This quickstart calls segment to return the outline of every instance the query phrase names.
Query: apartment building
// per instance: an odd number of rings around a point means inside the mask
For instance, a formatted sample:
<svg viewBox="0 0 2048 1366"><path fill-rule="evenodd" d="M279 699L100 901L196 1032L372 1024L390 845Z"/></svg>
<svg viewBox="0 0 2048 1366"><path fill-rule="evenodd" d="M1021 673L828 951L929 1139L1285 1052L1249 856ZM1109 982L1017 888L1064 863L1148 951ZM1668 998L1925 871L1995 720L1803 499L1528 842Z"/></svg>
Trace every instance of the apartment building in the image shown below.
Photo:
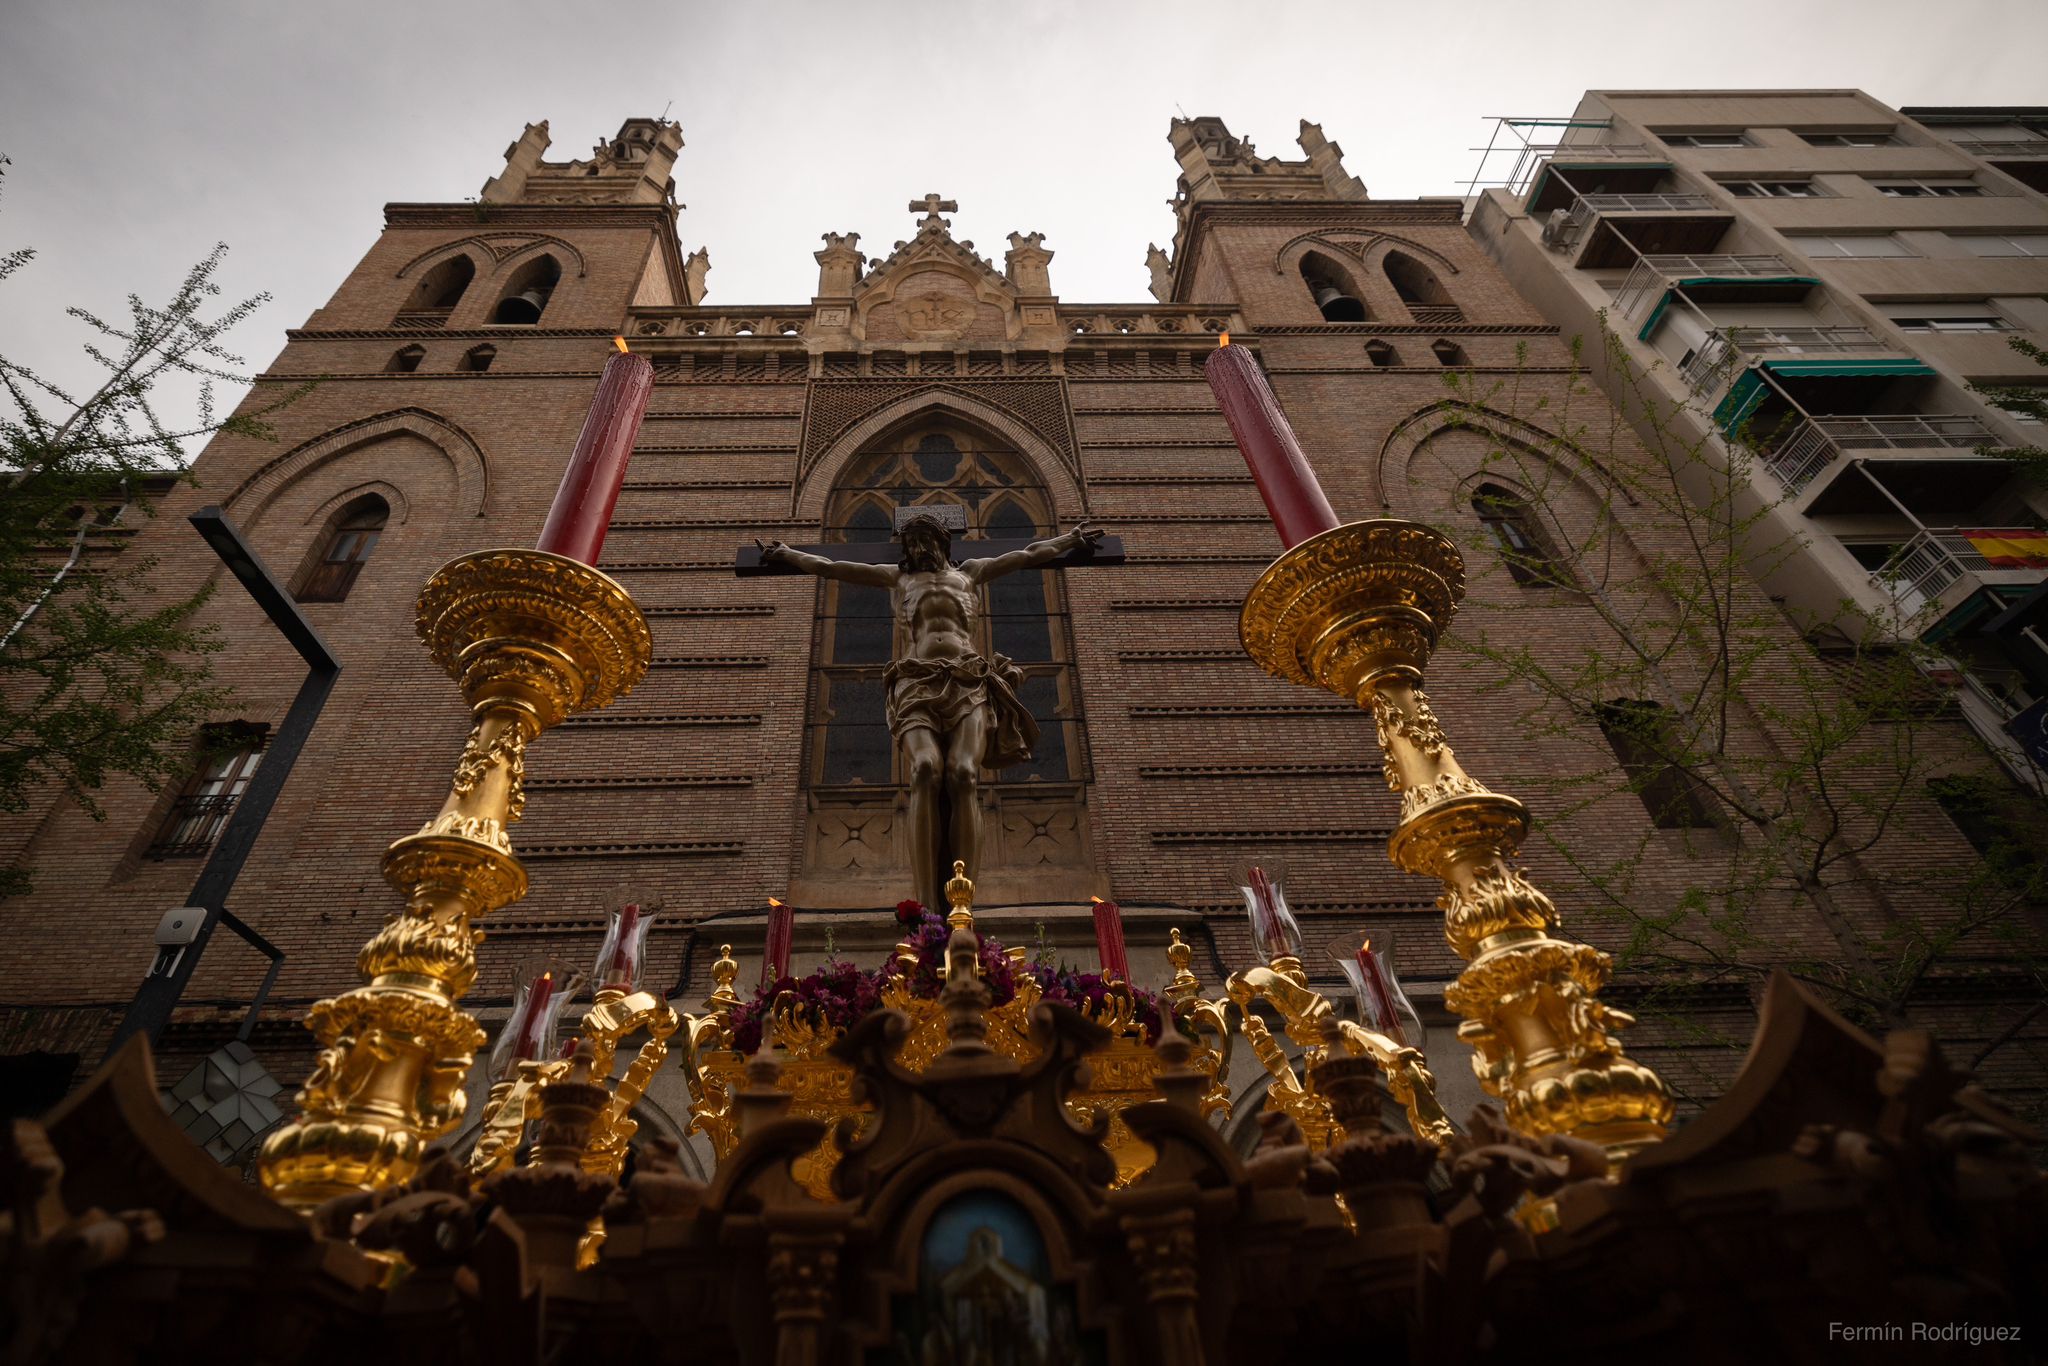
<svg viewBox="0 0 2048 1366"><path fill-rule="evenodd" d="M2048 372L2008 344L2016 337L2048 346L2048 108L1892 108L1857 90L1587 92L1570 117L1502 120L1476 178L1467 229L1522 294L1566 332L1584 337L1592 376L1618 398L1627 388L1669 410L1667 444L1755 456L1737 506L1762 518L1753 544L1757 573L1799 621L1826 621L1848 600L1907 635L1935 645L1952 665L1939 671L1963 713L2023 784L2048 792L2048 757L2040 741L2048 682L2048 490L1988 449L2042 444L2041 425L1987 404L1971 384L2048 390ZM1593 345L1604 319L1618 345Z"/></svg>

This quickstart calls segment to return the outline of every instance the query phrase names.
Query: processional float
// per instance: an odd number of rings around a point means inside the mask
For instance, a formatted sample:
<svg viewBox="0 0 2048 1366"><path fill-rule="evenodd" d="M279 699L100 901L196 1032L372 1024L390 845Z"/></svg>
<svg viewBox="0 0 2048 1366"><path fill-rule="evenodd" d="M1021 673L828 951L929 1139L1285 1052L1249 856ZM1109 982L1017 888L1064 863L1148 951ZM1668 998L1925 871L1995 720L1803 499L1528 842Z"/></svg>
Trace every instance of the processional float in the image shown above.
<svg viewBox="0 0 2048 1366"><path fill-rule="evenodd" d="M652 365L621 346L609 363L537 547L467 553L435 572L418 599L418 634L470 703L473 723L439 812L386 851L382 870L405 904L358 953L363 986L313 1005L305 1018L322 1051L298 1098L300 1114L265 1141L257 1166L265 1190L304 1211L408 1182L433 1142L463 1125L466 1079L487 1036L460 1002L475 980L479 921L525 894L529 881L506 832L524 811L524 751L549 728L628 693L651 665L650 631L625 588L594 568L652 386ZM1240 620L1245 649L1270 674L1347 697L1374 716L1388 786L1401 802L1389 853L1400 868L1442 881L1445 934L1466 965L1445 995L1482 1083L1518 1131L1597 1143L1617 1163L1664 1136L1673 1107L1658 1076L1626 1056L1614 1034L1630 1020L1598 999L1612 963L1600 950L1562 937L1554 905L1515 865L1528 817L1519 801L1488 790L1460 767L1422 687L1425 668L1464 591L1462 559L1447 537L1417 522L1337 521L1253 357L1226 337L1205 370L1286 548L1250 589ZM866 1121L850 1068L827 1051L844 1030L791 990L742 1001L730 946L723 946L701 1014L681 1013L639 983L649 914L615 907L593 971L594 1001L566 1050L551 1053L552 1022L574 987L565 967L524 982L494 1057L493 1084L470 1164L516 1202L518 1157L579 1189L562 1236L577 1238L586 1264L603 1244L596 1211L618 1179L634 1129L630 1110L673 1049L692 1094L692 1124L722 1157L733 1149L749 1084L772 1083L800 1117L841 1121L794 1174L824 1201L838 1140ZM1315 1152L1343 1141L1361 1079L1377 1074L1425 1144L1448 1145L1453 1133L1384 962L1367 947L1350 967L1363 1019L1351 1021L1308 982L1299 929L1274 878L1255 868L1240 880L1261 960L1206 997L1178 929L1166 952L1174 974L1158 998L1131 985L1114 905L1096 906L1103 971L1079 992L986 940L977 973L1010 976L1012 995L989 1012L988 1046L1027 1062L1036 1046L1027 1020L1041 999L1065 998L1110 1033L1066 1105L1079 1121L1105 1116L1118 1185L1142 1181L1150 1154L1117 1113L1159 1097L1160 1054L1147 1036L1172 1030L1203 1084L1202 1113L1229 1110L1229 1058L1241 1040L1271 1077L1262 1104L1293 1122ZM973 924L970 871L956 864L945 917L908 936L882 968L873 1006L910 1017L897 1062L917 1071L945 1049L946 937ZM757 1027L780 1065L757 1068L736 1043ZM787 912L769 962L771 984L787 977ZM616 1054L636 1037L643 1042L615 1080Z"/></svg>

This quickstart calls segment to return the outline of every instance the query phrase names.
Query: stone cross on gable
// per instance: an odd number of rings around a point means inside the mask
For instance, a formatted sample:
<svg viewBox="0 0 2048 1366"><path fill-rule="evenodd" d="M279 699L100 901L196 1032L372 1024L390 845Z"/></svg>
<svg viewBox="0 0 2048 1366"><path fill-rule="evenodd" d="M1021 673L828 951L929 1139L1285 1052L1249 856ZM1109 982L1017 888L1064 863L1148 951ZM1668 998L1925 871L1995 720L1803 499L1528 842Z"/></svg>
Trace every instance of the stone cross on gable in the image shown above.
<svg viewBox="0 0 2048 1366"><path fill-rule="evenodd" d="M923 210L926 216L919 223L919 228L948 226L947 220L941 218L939 214L959 211L957 202L941 198L937 193L929 193L920 200L911 201L907 207L913 213Z"/></svg>

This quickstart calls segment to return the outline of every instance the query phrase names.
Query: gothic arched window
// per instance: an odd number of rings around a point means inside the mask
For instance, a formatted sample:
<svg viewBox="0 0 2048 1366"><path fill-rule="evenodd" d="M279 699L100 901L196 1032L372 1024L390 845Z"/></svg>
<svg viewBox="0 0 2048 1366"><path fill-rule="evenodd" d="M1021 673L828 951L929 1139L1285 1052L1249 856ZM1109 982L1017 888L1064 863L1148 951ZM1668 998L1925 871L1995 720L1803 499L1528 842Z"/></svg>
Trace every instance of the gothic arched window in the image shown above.
<svg viewBox="0 0 2048 1366"><path fill-rule="evenodd" d="M1549 587L1562 581L1563 572L1546 549L1532 510L1523 497L1499 485L1488 483L1479 486L1471 497L1472 506L1480 521L1496 542L1503 562L1512 578L1522 586Z"/></svg>
<svg viewBox="0 0 2048 1366"><path fill-rule="evenodd" d="M401 311L401 315L410 314L436 313L444 317L453 310L474 278L475 266L468 254L458 254L441 262L422 275Z"/></svg>
<svg viewBox="0 0 2048 1366"><path fill-rule="evenodd" d="M1392 251L1384 259L1384 271L1395 291L1417 321L1432 322L1453 321L1443 315L1445 310L1456 311L1456 305L1432 271L1413 258L1398 251Z"/></svg>
<svg viewBox="0 0 2048 1366"><path fill-rule="evenodd" d="M1302 257L1299 266L1300 274L1323 318L1330 322L1359 322L1368 320L1369 314L1347 272L1327 257L1312 251Z"/></svg>
<svg viewBox="0 0 2048 1366"><path fill-rule="evenodd" d="M827 506L826 541L888 542L898 507L950 505L963 509L967 525L960 557L974 557L977 539L1026 540L1054 532L1049 498L1021 460L962 427L947 424L918 427L856 457L844 471ZM820 581L806 769L812 789L884 788L902 782L886 723L883 675L897 645L888 592L880 588ZM1081 722L1059 573L1041 569L1005 575L986 586L975 648L1010 657L1025 673L1019 696L1040 726L1040 738L1032 760L995 774L997 786L1080 780L1084 763Z"/></svg>
<svg viewBox="0 0 2048 1366"><path fill-rule="evenodd" d="M316 556L304 571L295 598L300 602L343 602L375 547L389 518L389 506L381 496L369 494L348 504L334 520L318 546Z"/></svg>
<svg viewBox="0 0 2048 1366"><path fill-rule="evenodd" d="M491 320L494 324L515 325L537 325L562 274L559 264L552 255L544 254L528 262L517 270L508 283Z"/></svg>

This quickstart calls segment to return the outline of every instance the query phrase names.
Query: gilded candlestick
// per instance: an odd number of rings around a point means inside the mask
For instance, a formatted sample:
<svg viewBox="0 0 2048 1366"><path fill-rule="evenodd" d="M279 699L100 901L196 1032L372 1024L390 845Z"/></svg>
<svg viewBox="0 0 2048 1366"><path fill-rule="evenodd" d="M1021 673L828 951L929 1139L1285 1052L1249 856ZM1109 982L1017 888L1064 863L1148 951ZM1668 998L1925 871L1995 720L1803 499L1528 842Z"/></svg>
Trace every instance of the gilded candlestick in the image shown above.
<svg viewBox="0 0 2048 1366"><path fill-rule="evenodd" d="M1483 787L1460 767L1421 686L1425 667L1465 590L1462 560L1451 541L1428 526L1396 519L1342 525L1303 541L1269 566L1246 597L1240 637L1253 658L1273 675L1347 696L1374 715L1388 787L1401 798L1401 818L1388 849L1398 867L1442 880L1447 938L1468 965L1445 994L1446 1005L1465 1018L1458 1034L1476 1049L1475 1068L1485 1089L1503 1100L1510 1124L1532 1134L1564 1133L1602 1144L1617 1159L1663 1138L1673 1110L1661 1078L1625 1055L1613 1033L1633 1021L1597 999L1613 965L1605 952L1558 937L1556 909L1515 864L1529 821L1521 802Z"/></svg>
<svg viewBox="0 0 2048 1366"><path fill-rule="evenodd" d="M283 1203L306 1209L334 1196L399 1183L412 1175L427 1144L460 1124L464 1109L463 1082L485 1035L458 1003L476 978L477 919L524 896L528 879L505 831L524 810L523 762L526 745L570 714L600 708L638 683L652 660L647 623L622 586L582 562L535 550L486 550L451 560L426 583L418 603L417 630L435 660L456 680L471 708L473 725L441 808L419 832L394 842L383 859L384 875L406 902L371 939L357 956L365 986L314 1004L305 1021L323 1045L318 1064L298 1096L301 1115L267 1139L257 1165L265 1187Z"/></svg>

